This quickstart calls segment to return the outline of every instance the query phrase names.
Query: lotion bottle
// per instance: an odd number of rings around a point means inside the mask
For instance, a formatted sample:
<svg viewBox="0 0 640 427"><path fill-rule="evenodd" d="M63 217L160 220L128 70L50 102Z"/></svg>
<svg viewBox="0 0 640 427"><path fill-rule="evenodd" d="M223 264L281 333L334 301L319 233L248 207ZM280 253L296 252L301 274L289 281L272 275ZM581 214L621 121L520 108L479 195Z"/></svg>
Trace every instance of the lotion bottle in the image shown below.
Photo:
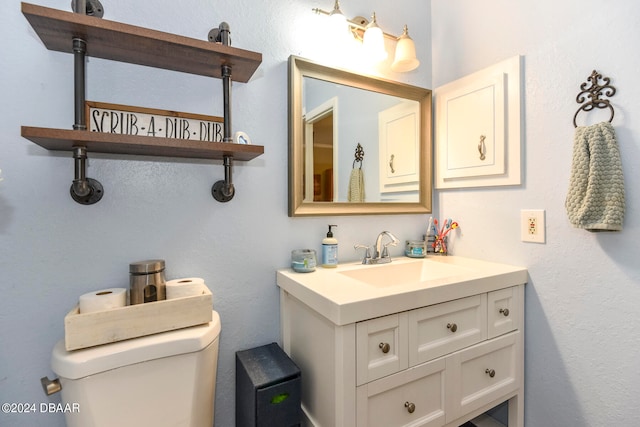
<svg viewBox="0 0 640 427"><path fill-rule="evenodd" d="M329 268L333 268L337 267L338 261L338 240L333 237L332 227L337 227L337 225L328 225L329 229L325 237L322 241L322 267Z"/></svg>

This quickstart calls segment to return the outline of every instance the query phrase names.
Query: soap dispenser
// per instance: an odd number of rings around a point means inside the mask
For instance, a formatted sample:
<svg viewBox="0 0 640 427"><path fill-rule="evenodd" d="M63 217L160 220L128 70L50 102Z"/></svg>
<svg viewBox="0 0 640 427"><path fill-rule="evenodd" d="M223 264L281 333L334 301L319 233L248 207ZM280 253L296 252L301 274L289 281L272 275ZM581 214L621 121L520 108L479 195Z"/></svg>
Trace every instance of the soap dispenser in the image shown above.
<svg viewBox="0 0 640 427"><path fill-rule="evenodd" d="M333 268L337 267L338 261L338 243L337 239L333 237L332 227L337 227L337 225L328 225L329 230L328 231L325 238L322 241L322 267L329 268Z"/></svg>

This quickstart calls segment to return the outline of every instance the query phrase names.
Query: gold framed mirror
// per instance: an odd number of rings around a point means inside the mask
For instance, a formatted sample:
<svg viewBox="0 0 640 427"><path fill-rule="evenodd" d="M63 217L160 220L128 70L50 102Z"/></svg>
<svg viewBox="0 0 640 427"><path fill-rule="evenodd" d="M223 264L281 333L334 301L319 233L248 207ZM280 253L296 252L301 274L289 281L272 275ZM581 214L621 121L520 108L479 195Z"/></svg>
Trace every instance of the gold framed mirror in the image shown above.
<svg viewBox="0 0 640 427"><path fill-rule="evenodd" d="M292 55L289 59L289 216L356 215L385 214L417 214L430 213L432 208L432 187L431 90L326 66Z"/></svg>

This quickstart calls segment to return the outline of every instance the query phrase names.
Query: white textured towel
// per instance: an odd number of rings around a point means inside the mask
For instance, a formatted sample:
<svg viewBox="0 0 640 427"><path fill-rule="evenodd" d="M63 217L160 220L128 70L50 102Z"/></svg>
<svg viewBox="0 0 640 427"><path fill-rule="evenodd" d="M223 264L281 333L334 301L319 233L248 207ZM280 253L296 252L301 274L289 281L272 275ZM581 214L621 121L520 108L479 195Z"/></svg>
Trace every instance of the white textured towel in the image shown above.
<svg viewBox="0 0 640 427"><path fill-rule="evenodd" d="M581 126L576 128L569 188L565 204L570 223L575 227L592 231L622 231L625 207L625 200L624 181L621 158L614 129L608 121L588 126Z"/></svg>
<svg viewBox="0 0 640 427"><path fill-rule="evenodd" d="M349 182L348 195L348 202L364 202L365 198L364 177L363 172L361 168L354 168L351 173Z"/></svg>

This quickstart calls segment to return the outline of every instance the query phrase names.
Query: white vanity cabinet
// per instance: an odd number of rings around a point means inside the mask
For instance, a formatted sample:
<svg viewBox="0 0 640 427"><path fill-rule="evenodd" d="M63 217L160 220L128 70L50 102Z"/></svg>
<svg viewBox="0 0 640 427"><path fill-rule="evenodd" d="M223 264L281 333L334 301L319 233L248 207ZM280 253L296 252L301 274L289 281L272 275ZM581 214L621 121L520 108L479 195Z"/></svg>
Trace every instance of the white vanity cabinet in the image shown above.
<svg viewBox="0 0 640 427"><path fill-rule="evenodd" d="M509 427L523 427L524 281L511 283L507 280L468 282L452 282L423 294L409 292L398 299L373 298L347 302L348 293L318 300L290 285L278 272L278 283L281 289L281 312L282 346L302 371L302 393L303 425L319 427L394 427L398 426L457 427L505 401L509 401ZM405 304L409 309L373 317L386 307L392 310ZM351 322L350 309L361 318ZM423 301L424 295L432 297L433 304Z"/></svg>

